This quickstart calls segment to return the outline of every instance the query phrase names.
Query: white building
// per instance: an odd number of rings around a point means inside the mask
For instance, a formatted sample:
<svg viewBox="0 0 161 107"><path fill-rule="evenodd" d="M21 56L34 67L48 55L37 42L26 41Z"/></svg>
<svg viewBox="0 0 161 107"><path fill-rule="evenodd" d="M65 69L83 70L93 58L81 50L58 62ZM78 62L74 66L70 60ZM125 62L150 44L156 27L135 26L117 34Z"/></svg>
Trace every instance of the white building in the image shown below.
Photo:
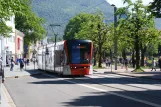
<svg viewBox="0 0 161 107"><path fill-rule="evenodd" d="M9 64L9 60L12 56L13 58L15 54L15 20L14 22L15 18L13 15L11 18L10 16L10 21L6 21L6 25L10 26L12 29L12 33L10 33L10 37L6 38L5 38L2 36L0 36L0 54L3 59L5 65L8 65Z"/></svg>

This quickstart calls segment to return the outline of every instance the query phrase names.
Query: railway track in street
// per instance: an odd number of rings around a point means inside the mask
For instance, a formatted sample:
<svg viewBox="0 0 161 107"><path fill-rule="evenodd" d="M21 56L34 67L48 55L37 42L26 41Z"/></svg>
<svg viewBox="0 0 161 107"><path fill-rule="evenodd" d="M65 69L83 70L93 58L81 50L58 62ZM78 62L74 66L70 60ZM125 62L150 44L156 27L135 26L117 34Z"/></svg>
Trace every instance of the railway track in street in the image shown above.
<svg viewBox="0 0 161 107"><path fill-rule="evenodd" d="M131 98L138 99L136 100L147 104L152 105L156 107L161 107L161 102L160 104L161 98L161 94L157 94L160 93L161 93L161 87L159 85L155 85L145 84L137 81L137 82L129 80L130 81L122 80L124 79L119 79L115 80L115 79L119 75L109 75L111 76L105 75L101 75L99 74L90 76L80 77L64 78L58 77L60 76L50 75L46 74L49 76L53 76L72 83L81 85L89 88L91 88L87 86L92 86L93 89L97 88L103 91L104 92L115 94L123 97L128 98L130 97L131 100ZM157 92L159 93L155 93L154 91L159 91ZM111 80L111 77L116 77L115 78L113 78ZM141 85L137 86L139 82L139 84ZM118 77L120 78L122 78L123 77ZM146 99L149 98L151 99ZM145 99L147 100L142 100ZM131 76L130 78L132 78Z"/></svg>

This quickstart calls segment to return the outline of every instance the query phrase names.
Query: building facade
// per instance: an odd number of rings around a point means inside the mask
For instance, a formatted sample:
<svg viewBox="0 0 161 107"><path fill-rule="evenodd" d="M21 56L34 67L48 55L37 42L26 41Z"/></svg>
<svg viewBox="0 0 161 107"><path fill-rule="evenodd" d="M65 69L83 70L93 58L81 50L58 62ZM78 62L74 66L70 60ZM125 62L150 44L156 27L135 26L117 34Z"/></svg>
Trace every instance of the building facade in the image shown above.
<svg viewBox="0 0 161 107"><path fill-rule="evenodd" d="M4 36L0 35L0 54L3 59L4 66L5 65L9 65L10 63L10 61L8 61L12 58L10 57L14 57L15 53L15 22L14 21L15 17L13 16L11 16L9 21L6 21L6 25L12 28L12 33L8 34L11 36L9 37L2 37Z"/></svg>
<svg viewBox="0 0 161 107"><path fill-rule="evenodd" d="M16 29L15 30L15 59L19 58L23 58L24 54L24 47L23 49L24 45L24 37L25 35L21 32Z"/></svg>

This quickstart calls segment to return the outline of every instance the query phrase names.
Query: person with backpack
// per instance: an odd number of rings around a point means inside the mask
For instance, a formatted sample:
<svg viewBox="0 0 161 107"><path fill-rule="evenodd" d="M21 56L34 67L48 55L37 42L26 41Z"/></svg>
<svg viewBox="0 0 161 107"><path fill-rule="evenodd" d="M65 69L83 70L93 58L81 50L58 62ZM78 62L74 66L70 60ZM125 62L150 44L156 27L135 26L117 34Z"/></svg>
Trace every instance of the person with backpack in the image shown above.
<svg viewBox="0 0 161 107"><path fill-rule="evenodd" d="M20 58L20 68L21 72L24 66L24 62L23 59Z"/></svg>

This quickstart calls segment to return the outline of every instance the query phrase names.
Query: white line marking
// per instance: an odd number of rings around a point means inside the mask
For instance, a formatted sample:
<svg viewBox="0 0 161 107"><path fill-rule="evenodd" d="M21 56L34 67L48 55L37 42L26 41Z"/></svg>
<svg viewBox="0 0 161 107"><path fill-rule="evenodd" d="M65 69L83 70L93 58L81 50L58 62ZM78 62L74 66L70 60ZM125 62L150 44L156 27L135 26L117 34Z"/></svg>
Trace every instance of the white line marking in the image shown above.
<svg viewBox="0 0 161 107"><path fill-rule="evenodd" d="M16 106L11 97L9 94L9 93L5 87L3 83L2 86L2 91L4 92L4 96L7 101L7 103L8 103L10 107L16 107Z"/></svg>
<svg viewBox="0 0 161 107"><path fill-rule="evenodd" d="M69 80L61 79L62 80L66 81L67 82L79 85L85 87L99 91L108 93L114 95L124 98L138 102L152 106L157 107L161 107L161 105L153 103L143 100L138 99L128 96L127 96L120 94L112 92L110 92L106 90L94 87L82 84L77 84L79 83L75 82ZM52 76L47 74L42 74L50 77L54 77L56 76Z"/></svg>

